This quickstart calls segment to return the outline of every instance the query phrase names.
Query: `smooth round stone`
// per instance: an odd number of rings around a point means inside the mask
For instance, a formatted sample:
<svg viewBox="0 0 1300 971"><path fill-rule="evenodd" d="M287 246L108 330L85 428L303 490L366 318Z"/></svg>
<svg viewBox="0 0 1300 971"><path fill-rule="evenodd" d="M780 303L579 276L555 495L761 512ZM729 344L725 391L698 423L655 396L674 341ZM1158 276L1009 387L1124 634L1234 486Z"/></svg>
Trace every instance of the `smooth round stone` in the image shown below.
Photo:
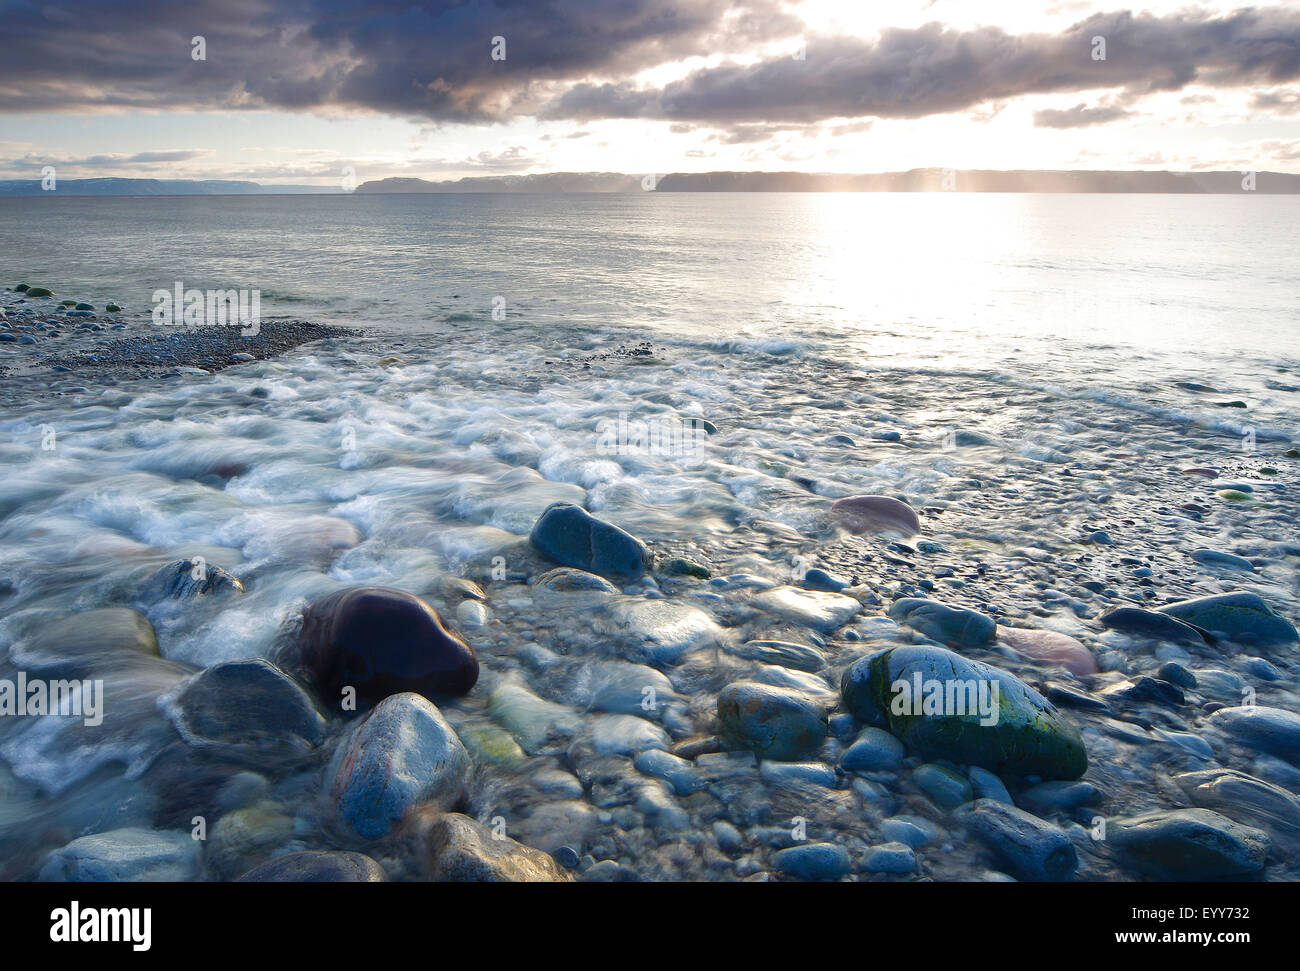
<svg viewBox="0 0 1300 971"><path fill-rule="evenodd" d="M729 738L767 758L794 761L819 749L827 735L827 719L823 708L803 694L790 689L750 682L739 682L725 687L716 700L720 727Z"/></svg>
<svg viewBox="0 0 1300 971"><path fill-rule="evenodd" d="M463 626L471 628L481 628L487 626L489 617L486 607L481 603L475 600L465 600L457 605L456 610L457 621Z"/></svg>
<svg viewBox="0 0 1300 971"><path fill-rule="evenodd" d="M1241 703L1244 699L1245 682L1237 675L1229 671L1218 669L1200 669L1196 670L1197 690L1204 697L1231 705Z"/></svg>
<svg viewBox="0 0 1300 971"><path fill-rule="evenodd" d="M868 848L864 854L861 869L865 872L892 874L908 874L916 871L917 861L913 847L901 842L889 842Z"/></svg>
<svg viewBox="0 0 1300 971"><path fill-rule="evenodd" d="M1164 613L1133 607L1121 607L1102 615L1099 620L1103 627L1133 636L1194 646L1204 646L1206 641L1199 630Z"/></svg>
<svg viewBox="0 0 1300 971"><path fill-rule="evenodd" d="M705 580L711 579L711 573L705 566L683 557L669 557L658 564L659 573L670 576L687 576Z"/></svg>
<svg viewBox="0 0 1300 971"><path fill-rule="evenodd" d="M863 609L861 603L853 598L835 593L807 590L786 586L760 592L751 602L757 607L793 623L827 633L832 632L845 625Z"/></svg>
<svg viewBox="0 0 1300 971"><path fill-rule="evenodd" d="M751 660L810 673L815 673L826 667L826 657L824 653L811 646L788 642L768 640L751 640L737 647L726 647L729 654Z"/></svg>
<svg viewBox="0 0 1300 971"><path fill-rule="evenodd" d="M782 873L800 880L817 881L834 881L846 876L851 872L851 861L847 850L838 844L824 843L806 843L777 851L772 857L772 865Z"/></svg>
<svg viewBox="0 0 1300 971"><path fill-rule="evenodd" d="M471 766L469 756L461 741L435 706L419 694L407 692L391 696L380 703L339 747L327 778L332 778L328 793L342 822L365 839L384 836L418 804L429 803L441 806L453 805L462 795Z"/></svg>
<svg viewBox="0 0 1300 971"><path fill-rule="evenodd" d="M223 879L229 879L245 871L291 839L293 834L293 820L271 802L235 810L222 815L209 836L206 858L210 867Z"/></svg>
<svg viewBox="0 0 1300 971"><path fill-rule="evenodd" d="M657 669L644 665L621 661L600 661L586 665L576 677L576 699L590 710L655 718L660 706L678 698L670 680Z"/></svg>
<svg viewBox="0 0 1300 971"><path fill-rule="evenodd" d="M937 827L927 819L911 816L897 816L883 820L881 824L881 834L886 841L901 843L917 850L938 838L940 833Z"/></svg>
<svg viewBox="0 0 1300 971"><path fill-rule="evenodd" d="M180 736L192 747L229 760L258 765L299 758L314 750L324 740L326 721L311 697L289 675L264 659L254 658L214 665L199 674L184 687L167 711Z"/></svg>
<svg viewBox="0 0 1300 971"><path fill-rule="evenodd" d="M1248 572L1254 572L1254 565L1246 558L1230 553L1203 548L1194 550L1190 555L1196 562L1212 568Z"/></svg>
<svg viewBox="0 0 1300 971"><path fill-rule="evenodd" d="M1269 847L1268 836L1261 830L1241 825L1216 812L1204 809L1159 810L1113 821L1107 827L1107 840L1128 867L1142 875L1162 880L1209 880L1243 878L1263 871Z"/></svg>
<svg viewBox="0 0 1300 971"><path fill-rule="evenodd" d="M619 589L601 576L581 570L564 567L551 570L539 576L534 586L535 590L543 590L555 593L593 592L608 594L619 594Z"/></svg>
<svg viewBox="0 0 1300 971"><path fill-rule="evenodd" d="M841 767L847 771L869 771L891 769L897 767L906 755L906 749L902 742L882 729L868 726L860 732L856 740L843 754L840 761Z"/></svg>
<svg viewBox="0 0 1300 971"><path fill-rule="evenodd" d="M803 586L807 589L826 592L837 593L852 585L848 579L819 568L808 569L803 578Z"/></svg>
<svg viewBox="0 0 1300 971"><path fill-rule="evenodd" d="M1300 641L1300 636L1291 622L1278 614L1258 595L1247 592L1234 592L1172 603L1159 608L1160 612L1182 622L1201 628L1222 639L1239 644L1265 647L1290 645Z"/></svg>
<svg viewBox="0 0 1300 971"><path fill-rule="evenodd" d="M1087 770L1087 754L1078 728L1039 693L1008 672L937 647L910 645L889 649L858 659L845 671L840 688L844 707L867 725L887 726L891 734L921 755L967 765L973 764L995 771L1057 779L1076 779ZM964 689L953 692L953 701L974 702L973 712L948 711L948 685ZM981 689L987 706L993 702L993 684L998 688L997 706L989 716L981 716L977 708ZM937 703L927 708L926 697Z"/></svg>
<svg viewBox="0 0 1300 971"><path fill-rule="evenodd" d="M1284 842L1292 852L1300 845L1300 797L1279 786L1238 771L1218 768L1178 775L1175 780L1195 806L1221 812L1240 822L1249 821Z"/></svg>
<svg viewBox="0 0 1300 971"><path fill-rule="evenodd" d="M671 743L666 733L654 723L633 715L607 714L593 718L590 730L593 748L599 754L633 755L648 749L668 749Z"/></svg>
<svg viewBox="0 0 1300 971"><path fill-rule="evenodd" d="M1030 787L1021 793L1021 801L1026 809L1039 814L1054 812L1068 812L1081 807L1100 804L1104 797L1102 791L1093 784L1083 781L1049 781Z"/></svg>
<svg viewBox="0 0 1300 971"><path fill-rule="evenodd" d="M1198 682L1195 674L1181 664L1175 661L1163 663L1157 673L1157 678L1183 688L1191 689L1196 688Z"/></svg>
<svg viewBox="0 0 1300 971"><path fill-rule="evenodd" d="M579 779L571 773L560 769L543 769L535 774L532 778L533 784L539 791L560 799L572 800L581 798L584 794L583 786ZM648 750L644 755L652 754L655 750Z"/></svg>
<svg viewBox="0 0 1300 971"><path fill-rule="evenodd" d="M718 643L722 636L722 630L709 614L697 608L665 600L622 600L608 604L593 619L597 631L613 639L615 648L631 660L663 665L674 665L689 653Z"/></svg>
<svg viewBox="0 0 1300 971"><path fill-rule="evenodd" d="M114 607L96 609L75 614L47 623L32 635L15 644L11 651L14 662L25 665L44 666L67 661L94 661L121 655L159 656L158 643L153 627L143 615L134 610Z"/></svg>
<svg viewBox="0 0 1300 971"><path fill-rule="evenodd" d="M252 868L238 878L238 882L286 882L299 883L322 882L338 883L345 882L387 882L388 877L382 866L370 857L359 852L308 850L286 853L272 858Z"/></svg>
<svg viewBox="0 0 1300 971"><path fill-rule="evenodd" d="M867 533L899 536L906 538L921 532L919 517L908 504L892 497L877 495L865 495L845 498L837 501L831 507L832 520L850 533L859 534Z"/></svg>
<svg viewBox="0 0 1300 971"><path fill-rule="evenodd" d="M763 763L760 769L760 777L769 785L799 786L804 785L837 788L838 779L833 769L822 763L769 762Z"/></svg>
<svg viewBox="0 0 1300 971"><path fill-rule="evenodd" d="M549 558L563 565L591 572L610 579L633 580L645 574L650 564L650 554L644 543L620 528L595 517L579 506L564 501L548 507L537 521L530 535L531 544Z"/></svg>
<svg viewBox="0 0 1300 971"><path fill-rule="evenodd" d="M306 607L298 643L301 660L328 704L337 704L345 688L354 688L359 698L375 701L400 692L413 691L433 699L467 694L478 680L479 663L472 648L458 635L445 627L439 614L420 598L393 588L365 586L342 589Z"/></svg>
<svg viewBox="0 0 1300 971"><path fill-rule="evenodd" d="M968 774L975 798L987 798L1010 805L1015 805L1005 785L998 776L991 772L978 766L970 766Z"/></svg>
<svg viewBox="0 0 1300 971"><path fill-rule="evenodd" d="M37 878L43 882L179 882L195 880L198 875L201 843L193 839L190 833L131 828L126 828L81 837L48 855Z"/></svg>
<svg viewBox="0 0 1300 971"><path fill-rule="evenodd" d="M1262 680L1271 682L1283 679L1285 675L1276 665L1266 659L1257 657L1244 658L1243 669L1249 674Z"/></svg>
<svg viewBox="0 0 1300 971"><path fill-rule="evenodd" d="M979 799L962 812L964 820L977 839L990 850L1001 866L1018 878L1033 881L1062 881L1071 879L1077 867L1077 852L1069 837L1059 828L1020 809L994 800Z"/></svg>
<svg viewBox="0 0 1300 971"><path fill-rule="evenodd" d="M658 749L647 749L638 753L633 760L634 767L643 774L668 781L678 796L687 796L703 787L706 782L692 762Z"/></svg>
<svg viewBox="0 0 1300 971"><path fill-rule="evenodd" d="M946 767L933 764L922 764L912 774L912 781L930 800L942 809L951 809L973 800L973 789L968 780L957 772Z"/></svg>
<svg viewBox="0 0 1300 971"><path fill-rule="evenodd" d="M920 598L902 598L894 602L887 612L889 617L916 630L932 640L953 648L987 648L997 639L998 627L992 619L976 611Z"/></svg>
<svg viewBox="0 0 1300 971"><path fill-rule="evenodd" d="M1059 632L999 626L998 631L998 640L1022 656L1045 665L1062 667L1078 678L1098 673L1099 668L1095 656L1080 642L1071 636Z"/></svg>
<svg viewBox="0 0 1300 971"><path fill-rule="evenodd" d="M168 598L189 601L203 596L226 593L244 593L244 586L239 579L224 569L213 564L199 563L192 559L182 559L160 568L145 585L142 595L146 603L153 603Z"/></svg>
<svg viewBox="0 0 1300 971"><path fill-rule="evenodd" d="M568 846L561 846L552 853L552 856L558 864L567 870L574 870L579 866L580 858L576 850Z"/></svg>
<svg viewBox="0 0 1300 971"><path fill-rule="evenodd" d="M1282 709L1260 706L1238 706L1224 708L1214 712L1210 717L1210 724L1222 730L1235 740L1260 751L1268 753L1300 766L1300 715Z"/></svg>
<svg viewBox="0 0 1300 971"><path fill-rule="evenodd" d="M431 878L439 882L495 883L500 882L568 882L573 879L551 854L523 845L508 837L502 838L487 827L460 813L449 813L440 817L428 827L425 838ZM577 864L577 852L570 847L565 846L572 858L573 866Z"/></svg>

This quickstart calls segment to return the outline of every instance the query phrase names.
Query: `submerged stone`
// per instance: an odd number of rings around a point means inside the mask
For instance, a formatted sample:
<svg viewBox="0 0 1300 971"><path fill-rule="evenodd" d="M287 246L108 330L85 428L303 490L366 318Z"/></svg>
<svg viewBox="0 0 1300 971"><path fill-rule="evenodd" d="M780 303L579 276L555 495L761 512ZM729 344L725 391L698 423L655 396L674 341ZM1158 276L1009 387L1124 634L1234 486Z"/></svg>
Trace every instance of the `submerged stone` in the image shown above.
<svg viewBox="0 0 1300 971"><path fill-rule="evenodd" d="M1207 642L1201 631L1167 614L1134 607L1121 607L1102 615L1098 620L1106 628L1130 635L1194 646L1202 646Z"/></svg>
<svg viewBox="0 0 1300 971"><path fill-rule="evenodd" d="M989 617L971 609L951 606L922 598L904 598L893 602L888 611L888 617L913 628L927 637L953 648L982 648L990 646L996 641L998 629L996 623Z"/></svg>
<svg viewBox="0 0 1300 971"><path fill-rule="evenodd" d="M831 517L841 527L854 534L868 533L897 535L906 538L920 532L920 523L915 511L906 503L888 496L866 495L845 498L837 501L831 506Z"/></svg>
<svg viewBox="0 0 1300 971"><path fill-rule="evenodd" d="M536 523L530 535L530 541L535 548L556 562L613 579L634 580L644 575L650 564L650 553L643 542L620 528L595 517L579 506L561 501L548 507Z"/></svg>
<svg viewBox="0 0 1300 971"><path fill-rule="evenodd" d="M1210 724L1220 729L1233 739L1252 748L1268 753L1300 767L1300 715L1283 709L1253 705L1228 707L1217 710L1210 717Z"/></svg>
<svg viewBox="0 0 1300 971"><path fill-rule="evenodd" d="M1060 632L1008 627L997 627L998 640L1022 656L1049 666L1060 666L1079 678L1099 672L1097 661L1091 651L1075 638Z"/></svg>
<svg viewBox="0 0 1300 971"><path fill-rule="evenodd" d="M1110 822L1107 829L1107 843L1114 847L1124 864L1142 875L1162 880L1209 880L1243 878L1263 871L1269 846L1267 834L1260 830L1241 825L1214 811L1203 809L1179 809L1154 811Z"/></svg>
<svg viewBox="0 0 1300 971"><path fill-rule="evenodd" d="M1071 840L1060 828L1016 807L991 799L978 799L966 810L963 817L970 830L1008 872L1022 880L1059 882L1072 879L1077 866L1077 853Z"/></svg>
<svg viewBox="0 0 1300 971"><path fill-rule="evenodd" d="M1077 727L1039 693L1008 672L935 646L905 645L860 658L847 669L842 679L841 692L845 708L866 724L887 726L890 732L924 757L982 766L992 771L1039 776L1046 779L1075 779L1087 770L1087 754Z"/></svg>
<svg viewBox="0 0 1300 971"><path fill-rule="evenodd" d="M507 882L569 882L573 878L547 853L498 834L467 816L457 813L447 813L427 828L426 846L431 877L434 881L484 883Z"/></svg>
<svg viewBox="0 0 1300 971"><path fill-rule="evenodd" d="M238 878L238 882L286 882L301 883L316 882L333 883L356 882L387 882L388 878L382 866L372 858L357 852L308 850L286 853L272 858L254 867Z"/></svg>
<svg viewBox="0 0 1300 971"><path fill-rule="evenodd" d="M193 559L182 559L160 568L146 584L142 595L145 602L155 602L168 598L191 600L204 595L223 593L244 593L244 587L241 581L232 574L218 566Z"/></svg>
<svg viewBox="0 0 1300 971"><path fill-rule="evenodd" d="M749 682L739 682L725 687L716 700L719 721L725 735L761 756L779 760L796 760L818 749L825 740L827 732L827 717L822 707L801 693L790 689Z"/></svg>
<svg viewBox="0 0 1300 971"><path fill-rule="evenodd" d="M1246 592L1234 592L1171 603L1159 608L1160 612L1182 622L1201 628L1222 639L1239 644L1258 646L1283 646L1300 642L1300 635L1290 621L1278 614L1257 594Z"/></svg>

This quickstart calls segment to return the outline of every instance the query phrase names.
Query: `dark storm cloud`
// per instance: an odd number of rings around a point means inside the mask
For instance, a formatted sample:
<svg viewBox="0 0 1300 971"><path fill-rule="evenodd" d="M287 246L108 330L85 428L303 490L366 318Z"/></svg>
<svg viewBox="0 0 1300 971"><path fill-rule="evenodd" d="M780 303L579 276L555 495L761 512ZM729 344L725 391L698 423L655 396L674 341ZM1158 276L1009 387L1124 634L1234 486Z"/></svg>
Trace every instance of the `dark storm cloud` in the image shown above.
<svg viewBox="0 0 1300 971"><path fill-rule="evenodd" d="M834 117L914 118L968 109L987 102L1024 95L1099 89L1120 90L1133 97L1155 91L1176 90L1196 81L1222 86L1282 82L1300 77L1300 11L1275 8L1239 11L1221 18L1189 11L1161 18L1125 12L1093 16L1058 34L1011 35L996 26L954 31L934 22L916 29L887 29L875 40L836 36L809 40L805 60L780 56L749 65L727 65L700 70L659 90L641 90L625 83L580 84L567 91L543 113L559 117L641 117L691 121L811 122ZM1093 59L1094 37L1105 38L1105 60Z"/></svg>
<svg viewBox="0 0 1300 971"><path fill-rule="evenodd" d="M1300 12L1281 8L1247 9L1221 17L1190 10L1163 17L1122 12L1092 16L1057 34L1010 34L1000 28L948 29L939 24L883 31L877 38L808 38L805 59L779 55L748 65L723 63L659 88L641 88L628 80L644 69L696 55L740 54L800 35L803 27L780 0L466 0L427 3L306 0L272 3L255 0L148 0L114 5L88 0L46 4L0 0L0 17L8 42L0 59L0 111L29 112L107 108L261 108L370 111L442 121L499 121L519 115L574 119L649 118L727 129L748 125L802 126L837 118L912 117L963 110L1028 94L1107 90L1132 98L1197 82L1219 86L1280 84L1300 78ZM1092 37L1106 37L1106 61L1092 59ZM206 60L191 59L191 37L205 38ZM492 40L504 36L506 60L492 60Z"/></svg>
<svg viewBox="0 0 1300 971"><path fill-rule="evenodd" d="M0 60L0 110L32 112L110 107L267 107L301 110L336 107L452 121L497 120L528 104L530 88L614 72L619 76L689 55L739 49L800 29L778 0L752 0L749 18L728 18L728 0L479 0L423 3L316 0L276 3L249 0L152 0L115 4L84 0L47 4L0 0L0 22L9 41ZM207 60L192 59L191 37L204 37ZM492 59L493 37L505 38L505 60Z"/></svg>

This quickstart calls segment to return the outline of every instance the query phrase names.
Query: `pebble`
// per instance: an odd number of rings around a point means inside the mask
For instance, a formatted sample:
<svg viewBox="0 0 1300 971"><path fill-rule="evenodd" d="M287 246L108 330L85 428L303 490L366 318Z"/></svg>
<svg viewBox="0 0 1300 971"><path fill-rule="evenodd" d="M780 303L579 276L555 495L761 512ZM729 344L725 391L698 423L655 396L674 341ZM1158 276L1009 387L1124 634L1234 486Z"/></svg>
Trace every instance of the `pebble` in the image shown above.
<svg viewBox="0 0 1300 971"><path fill-rule="evenodd" d="M905 874L914 873L917 868L917 861L913 847L901 842L889 842L869 847L863 855L861 870L865 872L891 874Z"/></svg>
<svg viewBox="0 0 1300 971"><path fill-rule="evenodd" d="M834 881L846 876L851 872L851 860L848 852L842 845L827 843L806 843L777 851L772 857L772 865L782 873L802 880L817 881Z"/></svg>

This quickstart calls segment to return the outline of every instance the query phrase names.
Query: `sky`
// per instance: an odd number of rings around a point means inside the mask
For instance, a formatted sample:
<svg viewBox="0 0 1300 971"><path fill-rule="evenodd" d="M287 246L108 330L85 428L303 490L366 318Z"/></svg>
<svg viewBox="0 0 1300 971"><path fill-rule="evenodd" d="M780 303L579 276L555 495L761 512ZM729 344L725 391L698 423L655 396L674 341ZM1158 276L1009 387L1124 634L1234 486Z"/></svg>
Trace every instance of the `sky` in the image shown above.
<svg viewBox="0 0 1300 971"><path fill-rule="evenodd" d="M386 177L442 178L587 170L647 174L725 170L873 172L915 168L1260 170L1300 173L1300 1L1257 6L1190 0L1154 0L1139 7L1092 2L1008 0L513 0L406 3L395 0L185 0L30 2L0 0L0 179L36 179L50 165L61 180L102 176L229 180L345 186Z"/></svg>

